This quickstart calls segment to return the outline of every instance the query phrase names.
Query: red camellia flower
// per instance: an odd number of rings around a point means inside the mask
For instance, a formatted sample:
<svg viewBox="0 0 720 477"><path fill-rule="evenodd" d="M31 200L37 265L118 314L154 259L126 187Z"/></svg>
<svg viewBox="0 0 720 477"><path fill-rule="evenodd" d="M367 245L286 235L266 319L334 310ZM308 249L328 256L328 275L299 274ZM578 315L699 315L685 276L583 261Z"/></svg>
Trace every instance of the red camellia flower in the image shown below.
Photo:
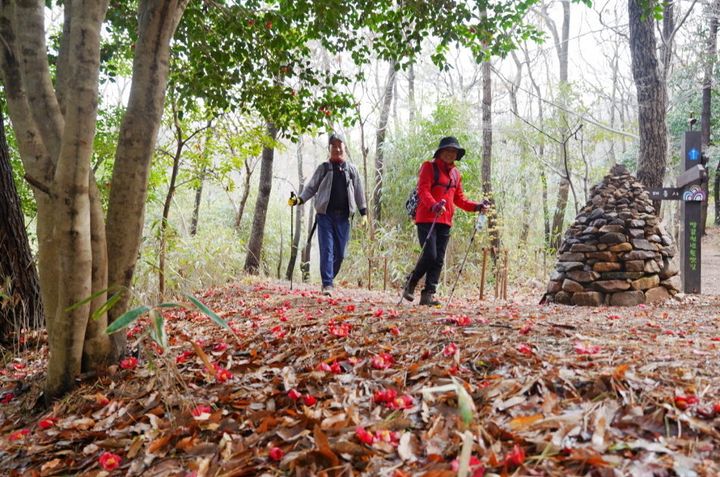
<svg viewBox="0 0 720 477"><path fill-rule="evenodd" d="M521 466L524 463L526 455L524 449L517 444L515 444L513 448L506 456L505 460L505 464L511 467Z"/></svg>
<svg viewBox="0 0 720 477"><path fill-rule="evenodd" d="M475 456L471 456L469 463L469 467L472 472L471 477L484 477L485 473L485 469L480 460ZM459 469L459 462L456 458L451 464L452 470L456 473Z"/></svg>
<svg viewBox="0 0 720 477"><path fill-rule="evenodd" d="M398 336L400 335L400 331L398 327L397 326L393 326L389 329L390 331L390 333L394 336Z"/></svg>
<svg viewBox="0 0 720 477"><path fill-rule="evenodd" d="M317 402L317 400L314 396L310 395L307 395L303 396L303 401L306 406L312 406L316 404Z"/></svg>
<svg viewBox="0 0 720 477"><path fill-rule="evenodd" d="M471 318L470 318L466 315L457 315L459 316L452 317L452 321L458 326L467 326L471 324L472 322Z"/></svg>
<svg viewBox="0 0 720 477"><path fill-rule="evenodd" d="M519 332L521 335L525 335L529 334L532 329L532 325L530 324L525 324L519 331Z"/></svg>
<svg viewBox="0 0 720 477"><path fill-rule="evenodd" d="M338 362L333 362L331 366L330 367L330 371L334 374L340 374L343 372L342 368Z"/></svg>
<svg viewBox="0 0 720 477"><path fill-rule="evenodd" d="M38 425L42 430L48 429L54 426L55 426L56 422L57 422L58 418L46 418L39 421Z"/></svg>
<svg viewBox="0 0 720 477"><path fill-rule="evenodd" d="M12 392L5 392L0 399L0 403L4 404L8 404L9 403L15 398L15 394Z"/></svg>
<svg viewBox="0 0 720 477"><path fill-rule="evenodd" d="M15 441L22 439L30 433L30 430L25 428L14 432L9 435L8 440L12 442Z"/></svg>
<svg viewBox="0 0 720 477"><path fill-rule="evenodd" d="M700 401L698 397L694 395L688 395L686 396L676 396L674 399L675 406L679 409L684 410L691 406L699 403Z"/></svg>
<svg viewBox="0 0 720 477"><path fill-rule="evenodd" d="M381 370L390 368L394 362L393 357L388 353L381 353L374 356L371 360L371 364L374 369L379 369Z"/></svg>
<svg viewBox="0 0 720 477"><path fill-rule="evenodd" d="M715 403L713 406L713 411L720 414L720 401L719 403Z"/></svg>
<svg viewBox="0 0 720 477"><path fill-rule="evenodd" d="M192 351L184 351L184 352L177 356L176 359L176 363L179 364L186 362L189 357L193 356L194 352Z"/></svg>
<svg viewBox="0 0 720 477"><path fill-rule="evenodd" d="M383 316L384 312L385 311L381 308L379 308L375 310L373 314L374 317L379 317Z"/></svg>
<svg viewBox="0 0 720 477"><path fill-rule="evenodd" d="M331 368L330 365L324 362L320 362L316 367L316 370L321 371L327 372L331 372Z"/></svg>
<svg viewBox="0 0 720 477"><path fill-rule="evenodd" d="M601 347L598 345L588 345L579 342L575 344L574 349L577 354L586 355L593 355L598 353L601 351Z"/></svg>
<svg viewBox="0 0 720 477"><path fill-rule="evenodd" d="M288 393L288 397L294 401L296 401L302 397L301 393L299 393L296 389L292 388Z"/></svg>
<svg viewBox="0 0 720 477"><path fill-rule="evenodd" d="M386 403L395 400L397 397L397 391L393 389L385 389L383 390L375 391L373 395L373 401L376 403Z"/></svg>
<svg viewBox="0 0 720 477"><path fill-rule="evenodd" d="M397 446L399 442L399 435L396 431L382 430L376 431L374 440L388 443L394 446Z"/></svg>
<svg viewBox="0 0 720 477"><path fill-rule="evenodd" d="M198 405L190 412L195 420L207 420L212 412L212 408L207 405Z"/></svg>
<svg viewBox="0 0 720 477"><path fill-rule="evenodd" d="M131 370L136 368L138 363L138 362L137 358L133 357L129 357L124 359L120 361L120 367L123 369Z"/></svg>
<svg viewBox="0 0 720 477"><path fill-rule="evenodd" d="M354 312L356 308L357 307L353 304L350 304L346 306L345 309L346 312Z"/></svg>
<svg viewBox="0 0 720 477"><path fill-rule="evenodd" d="M525 355L530 356L533 354L533 351L529 345L522 343L524 344L520 344L517 346L517 350L521 353Z"/></svg>
<svg viewBox="0 0 720 477"><path fill-rule="evenodd" d="M215 380L220 383L223 383L233 378L233 374L228 370L223 367L218 365L214 365L215 369L216 369Z"/></svg>
<svg viewBox="0 0 720 477"><path fill-rule="evenodd" d="M225 351L228 347L227 343L223 342L219 342L221 343L217 343L213 348L213 351L216 352L220 352Z"/></svg>
<svg viewBox="0 0 720 477"><path fill-rule="evenodd" d="M283 458L284 454L284 451L278 447L275 447L271 448L268 454L270 459L274 461L279 461Z"/></svg>
<svg viewBox="0 0 720 477"><path fill-rule="evenodd" d="M386 403L386 406L390 408L395 410L402 409L408 409L414 406L414 401L412 397L408 395L404 395L399 397L398 397L393 400Z"/></svg>
<svg viewBox="0 0 720 477"><path fill-rule="evenodd" d="M106 471L111 471L117 468L121 464L122 459L119 455L109 452L104 452L98 459L100 466Z"/></svg>
<svg viewBox="0 0 720 477"><path fill-rule="evenodd" d="M364 428L358 425L355 430L355 434L358 439L363 443L368 445L372 445L375 440L375 436Z"/></svg>
<svg viewBox="0 0 720 477"><path fill-rule="evenodd" d="M448 343L443 350L443 355L447 357L451 357L454 356L458 349L457 345L454 343Z"/></svg>

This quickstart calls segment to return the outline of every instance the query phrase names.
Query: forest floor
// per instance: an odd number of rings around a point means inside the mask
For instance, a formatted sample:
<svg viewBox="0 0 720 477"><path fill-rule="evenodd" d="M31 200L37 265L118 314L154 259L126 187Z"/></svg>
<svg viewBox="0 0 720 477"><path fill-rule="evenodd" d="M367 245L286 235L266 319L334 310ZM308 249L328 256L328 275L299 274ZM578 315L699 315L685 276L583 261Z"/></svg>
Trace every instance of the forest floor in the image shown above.
<svg viewBox="0 0 720 477"><path fill-rule="evenodd" d="M150 325L145 317L128 331L136 357L111 368L106 376L82 378L77 390L47 410L35 410L46 360L44 340L6 358L0 374L0 475L49 476L53 475L216 476L286 475L454 476L465 441L472 457L471 475L720 476L720 296L683 296L661 305L626 308L578 308L536 304L540 295L515 290L508 302L456 299L451 309L396 305L397 295L353 289L340 290L331 298L319 296L317 288L298 284L291 292L288 283L246 279L223 288L208 290L199 298L231 325L234 335L196 310L164 310L169 345L162 353L142 332Z"/></svg>

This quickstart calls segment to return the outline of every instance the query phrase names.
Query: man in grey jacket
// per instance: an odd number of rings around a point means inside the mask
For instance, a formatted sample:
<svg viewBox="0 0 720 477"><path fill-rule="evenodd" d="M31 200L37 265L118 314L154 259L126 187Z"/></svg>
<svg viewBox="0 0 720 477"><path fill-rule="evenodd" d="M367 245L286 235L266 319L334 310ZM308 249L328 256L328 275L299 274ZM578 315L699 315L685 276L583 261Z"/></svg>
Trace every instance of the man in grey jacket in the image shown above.
<svg viewBox="0 0 720 477"><path fill-rule="evenodd" d="M333 281L341 267L350 233L350 217L358 210L364 225L367 220L366 216L367 210L364 192L357 168L345 160L344 138L340 134L334 133L329 136L329 160L319 165L299 196L293 196L287 201L290 206L301 204L315 196L314 205L317 215L318 236L320 256L320 272L322 280L322 293L329 296L333 290Z"/></svg>

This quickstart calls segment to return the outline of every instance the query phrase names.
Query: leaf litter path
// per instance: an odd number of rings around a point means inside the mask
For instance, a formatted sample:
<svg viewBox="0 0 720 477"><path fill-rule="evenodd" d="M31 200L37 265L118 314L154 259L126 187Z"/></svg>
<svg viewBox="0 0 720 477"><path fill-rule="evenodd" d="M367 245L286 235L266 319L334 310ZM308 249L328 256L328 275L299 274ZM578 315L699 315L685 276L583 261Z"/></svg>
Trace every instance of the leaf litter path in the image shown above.
<svg viewBox="0 0 720 477"><path fill-rule="evenodd" d="M37 394L45 351L17 355L3 368L4 402L0 409L0 475L58 475L217 476L284 475L453 476L456 471L466 429L472 438L472 475L708 476L720 474L719 297L690 297L658 307L582 308L531 305L538 297L515 295L511 303L466 301L448 310L394 305L395 295L345 289L330 299L302 286L290 292L286 282L244 282L204 292L203 300L231 324L239 340L195 312L165 311L171 345L160 358L146 340L141 343L137 367L112 368L108 375L83 382L76 391L44 412L28 411ZM458 413L459 395L469 395L475 408L471 415ZM128 331L134 344L146 323ZM17 382L32 382L28 391Z"/></svg>

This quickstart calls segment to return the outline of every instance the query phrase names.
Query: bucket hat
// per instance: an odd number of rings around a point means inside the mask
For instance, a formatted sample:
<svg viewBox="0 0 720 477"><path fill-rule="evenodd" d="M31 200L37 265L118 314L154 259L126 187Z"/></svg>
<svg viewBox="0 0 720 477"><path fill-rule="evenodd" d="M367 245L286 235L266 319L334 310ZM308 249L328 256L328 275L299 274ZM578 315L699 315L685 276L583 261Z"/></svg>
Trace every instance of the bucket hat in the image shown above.
<svg viewBox="0 0 720 477"><path fill-rule="evenodd" d="M457 156L456 160L461 160L465 153L465 149L460 146L458 140L454 137L450 136L448 137L444 137L441 139L437 149L432 157L437 157L439 152L443 149L451 148L457 150Z"/></svg>
<svg viewBox="0 0 720 477"><path fill-rule="evenodd" d="M333 140L341 141L339 142L345 143L345 139L343 135L342 134L337 132L334 132L330 134L328 141L328 145L332 145Z"/></svg>

